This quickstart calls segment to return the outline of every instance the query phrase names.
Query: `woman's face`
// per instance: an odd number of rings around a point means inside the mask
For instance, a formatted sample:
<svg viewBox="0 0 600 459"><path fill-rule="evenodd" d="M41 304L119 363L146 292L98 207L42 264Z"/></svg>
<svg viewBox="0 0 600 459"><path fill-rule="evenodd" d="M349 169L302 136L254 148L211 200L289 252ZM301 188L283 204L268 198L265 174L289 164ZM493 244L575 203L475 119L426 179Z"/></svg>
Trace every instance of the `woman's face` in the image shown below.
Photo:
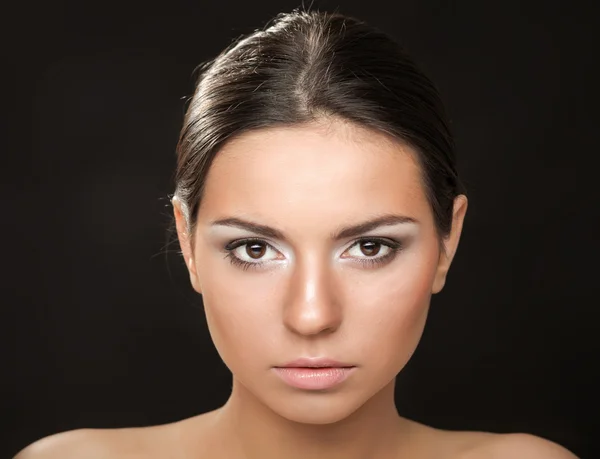
<svg viewBox="0 0 600 459"><path fill-rule="evenodd" d="M180 240L194 289L202 294L209 329L217 349L239 385L273 411L291 420L308 423L330 423L347 417L394 380L414 352L423 330L432 293L440 291L460 234L466 203L458 210L455 202L455 230L446 243L449 256L440 254L432 213L424 192L412 150L377 133L339 122L333 122L248 132L227 144L218 154L207 176L205 194L198 213L196 231L190 238L177 203L175 207ZM298 358L328 358L354 368L350 370L277 370ZM192 253L189 239L196 240Z"/></svg>

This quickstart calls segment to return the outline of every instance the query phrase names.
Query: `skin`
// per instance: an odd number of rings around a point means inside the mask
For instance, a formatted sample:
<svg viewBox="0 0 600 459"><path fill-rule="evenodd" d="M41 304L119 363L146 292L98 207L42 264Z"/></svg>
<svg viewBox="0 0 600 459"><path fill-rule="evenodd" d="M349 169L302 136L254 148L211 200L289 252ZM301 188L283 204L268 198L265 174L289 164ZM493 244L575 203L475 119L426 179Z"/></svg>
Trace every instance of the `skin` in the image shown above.
<svg viewBox="0 0 600 459"><path fill-rule="evenodd" d="M423 331L432 295L442 290L458 244L467 207L466 196L458 196L454 202L452 230L441 252L431 209L425 197L414 150L378 133L330 118L308 125L248 132L226 144L211 166L194 233L190 233L180 201L173 201L179 239L193 288L202 295L209 329L217 349L233 375L233 389L227 404L218 410L165 426L100 431L84 429L54 436L36 443L17 458L60 457L80 445L89 457L221 457L246 459L295 458L349 459L518 457L566 459L576 457L552 442L525 434L501 435L478 432L449 432L428 427L399 416L394 405L394 380L415 351ZM357 366L347 381L325 392L300 390L286 385L272 369L299 357L327 357ZM385 215L409 216L414 222L390 224L339 239L331 238L339 229ZM266 237L244 228L212 224L225 218L237 218L278 229L279 237ZM226 259L224 247L245 238L260 239L233 249L232 254L254 265L245 270ZM360 261L391 255L375 267L364 265ZM395 253L380 240L401 242L403 248Z"/></svg>
<svg viewBox="0 0 600 459"><path fill-rule="evenodd" d="M237 420L235 437L244 451L267 458L256 418L270 431L272 457L310 457L319 452L326 457L376 457L374 450L389 451L396 441L400 421L393 402L394 378L410 358L421 337L432 293L440 292L458 243L467 203L466 198L457 199L455 229L447 243L448 256L441 256L432 214L421 185L419 169L410 148L391 143L386 137L342 123L328 122L318 125L253 132L229 143L215 160L207 178L205 199L199 211L193 251L182 217L178 215L180 239L194 289L203 296L210 333L221 356L234 375L232 396L221 413L222 425L230 426ZM338 388L325 393L292 389L275 376L272 367L302 357L329 357L358 366L353 375ZM286 239L264 239L269 245L262 266L244 271L223 258L222 248L233 240L259 236L243 229L212 225L213 220L236 217L279 229ZM340 228L384 215L405 215L417 221L381 227L360 235L402 242L404 248L379 266L365 267L360 262L373 257L364 254L357 242L359 235L334 241L330 236ZM389 247L381 244L377 258L393 253ZM241 258L255 262L241 246L235 253Z"/></svg>

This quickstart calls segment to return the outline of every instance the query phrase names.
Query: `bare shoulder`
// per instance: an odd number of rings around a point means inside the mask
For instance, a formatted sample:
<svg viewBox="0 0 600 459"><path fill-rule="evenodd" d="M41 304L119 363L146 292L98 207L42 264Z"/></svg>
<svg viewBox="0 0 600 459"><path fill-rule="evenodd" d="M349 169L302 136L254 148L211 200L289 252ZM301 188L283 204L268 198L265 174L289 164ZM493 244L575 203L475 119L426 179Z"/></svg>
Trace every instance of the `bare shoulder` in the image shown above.
<svg viewBox="0 0 600 459"><path fill-rule="evenodd" d="M436 457L452 459L578 459L575 455L563 447L554 442L534 435L522 433L502 434L477 431L453 431L434 428L420 423L412 422L412 436L420 446L418 452L425 457Z"/></svg>
<svg viewBox="0 0 600 459"><path fill-rule="evenodd" d="M51 435L34 442L19 452L13 459L79 459L84 457L88 459L130 459L158 457L165 457L168 445L173 443L168 441L169 431L168 425L147 427L111 429L79 429ZM168 451L170 456L174 451Z"/></svg>
<svg viewBox="0 0 600 459"><path fill-rule="evenodd" d="M48 436L34 442L19 452L14 459L52 459L61 457L67 459L73 457L88 457L92 459L101 457L111 453L110 437L110 433L104 430L92 429L78 429Z"/></svg>
<svg viewBox="0 0 600 459"><path fill-rule="evenodd" d="M565 448L554 442L534 435L522 433L515 433L511 434L488 434L484 437L479 437L479 441L474 443L472 448L464 455L464 459L477 459L481 458L498 459L578 459L575 455Z"/></svg>

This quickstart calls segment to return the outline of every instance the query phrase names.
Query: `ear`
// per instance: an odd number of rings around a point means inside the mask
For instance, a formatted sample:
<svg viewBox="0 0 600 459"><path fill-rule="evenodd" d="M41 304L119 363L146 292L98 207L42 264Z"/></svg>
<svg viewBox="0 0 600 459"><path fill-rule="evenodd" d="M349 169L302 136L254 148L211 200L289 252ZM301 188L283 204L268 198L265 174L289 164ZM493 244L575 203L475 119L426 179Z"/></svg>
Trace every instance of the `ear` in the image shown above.
<svg viewBox="0 0 600 459"><path fill-rule="evenodd" d="M201 294L200 282L199 281L195 264L195 259L191 244L193 235L190 235L188 231L188 223L185 212L183 210L181 201L175 196L172 200L178 238L183 257L190 276L190 281L195 291Z"/></svg>
<svg viewBox="0 0 600 459"><path fill-rule="evenodd" d="M468 205L468 200L465 195L459 195L454 199L452 226L451 232L444 241L445 253L442 251L440 255L433 285L432 290L432 294L437 294L443 289L450 266L457 250L462 230L464 219Z"/></svg>

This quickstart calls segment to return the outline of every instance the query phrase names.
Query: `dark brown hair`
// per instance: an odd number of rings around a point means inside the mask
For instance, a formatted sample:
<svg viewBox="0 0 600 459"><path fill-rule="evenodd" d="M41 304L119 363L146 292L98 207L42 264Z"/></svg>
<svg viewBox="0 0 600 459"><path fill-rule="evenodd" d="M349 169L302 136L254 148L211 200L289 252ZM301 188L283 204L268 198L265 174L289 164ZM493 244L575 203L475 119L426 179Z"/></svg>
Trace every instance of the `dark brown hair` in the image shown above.
<svg viewBox="0 0 600 459"><path fill-rule="evenodd" d="M223 145L234 137L251 130L311 122L324 116L340 118L383 133L416 149L426 196L431 206L440 242L451 230L454 197L465 192L456 169L455 146L443 104L436 88L397 42L381 31L357 19L337 13L294 10L290 13L280 14L265 28L236 41L213 60L201 67L201 74L187 110L177 148L176 195L181 202L187 218L189 233L193 234L208 171L215 156Z"/></svg>

